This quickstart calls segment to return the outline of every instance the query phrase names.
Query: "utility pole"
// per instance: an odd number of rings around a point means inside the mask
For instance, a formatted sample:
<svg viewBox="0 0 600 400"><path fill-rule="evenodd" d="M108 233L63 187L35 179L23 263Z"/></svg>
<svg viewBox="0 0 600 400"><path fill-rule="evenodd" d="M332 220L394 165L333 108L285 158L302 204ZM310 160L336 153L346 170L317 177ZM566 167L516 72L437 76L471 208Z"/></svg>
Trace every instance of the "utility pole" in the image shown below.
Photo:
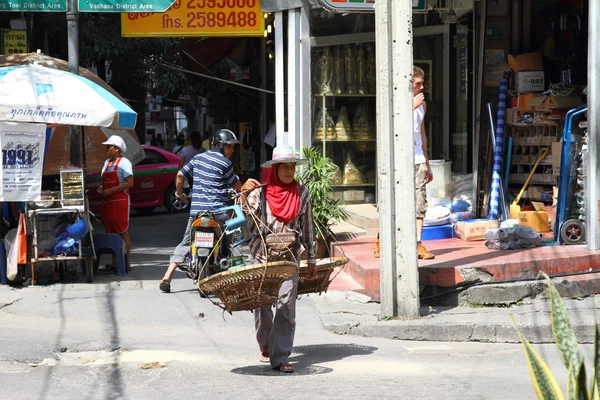
<svg viewBox="0 0 600 400"><path fill-rule="evenodd" d="M385 316L396 316L415 318L419 316L419 292L416 245L416 218L414 172L413 107L413 96L412 81L413 59L412 11L411 2L404 0L377 0L375 9L376 27L377 97L377 130L378 134L377 155L378 188L380 220L379 224L381 245L380 262L381 314Z"/></svg>
<svg viewBox="0 0 600 400"><path fill-rule="evenodd" d="M600 188L598 184L600 177L600 140L597 135L600 124L597 118L600 105L600 72L599 68L600 58L600 50L597 45L597 41L600 34L600 0L589 0L588 47L588 87L587 91L588 113L588 165L586 189L586 212L587 246L589 250L600 250L600 217L599 213L600 203Z"/></svg>
<svg viewBox="0 0 600 400"><path fill-rule="evenodd" d="M68 39L68 58L69 72L79 75L79 21L78 0L67 0L67 11L66 15ZM83 166L82 161L82 150L83 142L81 136L81 127L72 125L71 124L70 129L69 143L70 141L70 162L75 166Z"/></svg>

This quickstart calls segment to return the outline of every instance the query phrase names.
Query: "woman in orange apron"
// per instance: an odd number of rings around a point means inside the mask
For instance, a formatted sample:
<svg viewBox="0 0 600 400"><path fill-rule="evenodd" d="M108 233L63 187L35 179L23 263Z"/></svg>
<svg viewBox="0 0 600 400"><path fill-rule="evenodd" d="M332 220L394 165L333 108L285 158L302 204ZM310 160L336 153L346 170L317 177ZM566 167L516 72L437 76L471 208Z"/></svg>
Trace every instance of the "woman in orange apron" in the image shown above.
<svg viewBox="0 0 600 400"><path fill-rule="evenodd" d="M118 136L111 136L104 144L106 148L108 158L102 170L102 184L98 189L99 193L104 194L104 200L102 209L101 220L105 228L106 233L119 234L123 239L125 243L127 255L127 269L130 270L130 256L131 240L128 233L129 217L129 189L133 187L134 183L132 167L130 161L121 156L121 152L126 152L126 146L122 138ZM111 268L116 268L116 259L114 255Z"/></svg>

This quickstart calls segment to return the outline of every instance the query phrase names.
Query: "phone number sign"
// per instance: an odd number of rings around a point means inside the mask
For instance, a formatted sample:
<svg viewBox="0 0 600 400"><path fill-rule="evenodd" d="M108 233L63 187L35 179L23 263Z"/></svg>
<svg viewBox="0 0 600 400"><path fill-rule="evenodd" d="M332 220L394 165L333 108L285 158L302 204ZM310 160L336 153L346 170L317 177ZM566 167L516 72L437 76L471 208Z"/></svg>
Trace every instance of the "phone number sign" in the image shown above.
<svg viewBox="0 0 600 400"><path fill-rule="evenodd" d="M122 14L122 37L172 37L195 36L202 37L215 36L263 36L264 28L264 20L260 0L177 0L165 13L130 13Z"/></svg>

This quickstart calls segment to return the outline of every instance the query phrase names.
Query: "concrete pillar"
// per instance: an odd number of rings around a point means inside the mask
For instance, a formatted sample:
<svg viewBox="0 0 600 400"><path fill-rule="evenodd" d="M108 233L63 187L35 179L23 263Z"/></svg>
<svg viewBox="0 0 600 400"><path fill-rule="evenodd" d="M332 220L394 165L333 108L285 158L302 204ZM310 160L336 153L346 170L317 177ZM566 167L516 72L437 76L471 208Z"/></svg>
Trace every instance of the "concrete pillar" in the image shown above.
<svg viewBox="0 0 600 400"><path fill-rule="evenodd" d="M419 317L419 291L417 267L414 166L412 66L413 62L412 8L411 2L394 0L377 0L376 5L376 51L377 73L377 151L378 199L380 218L381 257L380 261L381 301L381 314L385 316L398 316L412 318Z"/></svg>
<svg viewBox="0 0 600 400"><path fill-rule="evenodd" d="M586 196L586 216L587 246L589 250L600 250L600 222L599 218L600 196L600 160L598 156L600 152L600 139L598 135L600 122L597 117L600 117L600 49L597 43L600 32L600 0L589 0L588 47L588 141L589 159L587 175Z"/></svg>

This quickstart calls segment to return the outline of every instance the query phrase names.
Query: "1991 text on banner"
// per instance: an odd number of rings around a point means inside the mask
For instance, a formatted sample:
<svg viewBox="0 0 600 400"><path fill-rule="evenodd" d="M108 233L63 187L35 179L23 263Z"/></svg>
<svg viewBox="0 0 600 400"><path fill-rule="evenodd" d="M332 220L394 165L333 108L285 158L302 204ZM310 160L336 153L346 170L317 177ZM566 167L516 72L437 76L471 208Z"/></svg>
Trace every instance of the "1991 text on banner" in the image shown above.
<svg viewBox="0 0 600 400"><path fill-rule="evenodd" d="M122 15L122 37L165 37L198 36L202 37L209 36L262 36L264 29L264 21L259 0L178 0L164 13L130 13Z"/></svg>

